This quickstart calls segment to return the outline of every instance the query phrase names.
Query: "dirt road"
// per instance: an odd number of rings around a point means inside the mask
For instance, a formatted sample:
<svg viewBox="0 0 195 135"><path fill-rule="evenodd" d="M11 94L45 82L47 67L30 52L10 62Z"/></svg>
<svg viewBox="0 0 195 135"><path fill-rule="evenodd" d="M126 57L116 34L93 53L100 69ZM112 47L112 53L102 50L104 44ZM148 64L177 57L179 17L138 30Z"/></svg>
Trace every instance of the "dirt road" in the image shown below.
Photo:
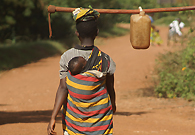
<svg viewBox="0 0 195 135"><path fill-rule="evenodd" d="M164 41L164 44L160 46L150 46L150 48L146 50L136 50L131 47L129 39L129 35L127 35L120 37L105 39L98 39L96 42L99 48L108 53L113 59L116 62L117 68L115 75L115 85L117 100L117 111L114 117L114 135L191 135L195 135L195 103L189 102L182 99L160 99L153 96L153 88L152 77L154 76L153 71L156 58L158 54L174 48L174 46L165 46L168 29L165 27L158 27L161 36ZM46 128L50 118L57 88L59 83L59 76L58 76L60 56L55 56L38 61L38 62L29 64L22 67L13 69L0 75L0 135L11 135L15 134L20 135L46 135ZM60 116L57 119L56 130L58 135L62 135L61 121Z"/></svg>

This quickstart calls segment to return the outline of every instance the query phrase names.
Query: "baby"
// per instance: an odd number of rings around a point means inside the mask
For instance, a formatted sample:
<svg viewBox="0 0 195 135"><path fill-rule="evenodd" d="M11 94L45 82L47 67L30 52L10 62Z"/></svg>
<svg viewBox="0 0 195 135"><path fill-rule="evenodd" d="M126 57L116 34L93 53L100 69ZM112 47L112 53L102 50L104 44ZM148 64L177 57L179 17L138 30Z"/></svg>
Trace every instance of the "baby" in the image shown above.
<svg viewBox="0 0 195 135"><path fill-rule="evenodd" d="M101 72L97 70L88 69L88 70L85 69L87 62L83 57L79 56L73 58L69 61L68 66L68 68L71 74L72 75L76 75L83 72L83 75L88 76L90 75L85 72L87 72L93 74L95 77L100 78L104 77L106 74Z"/></svg>
<svg viewBox="0 0 195 135"><path fill-rule="evenodd" d="M71 75L76 75L82 72L84 69L87 62L83 57L79 56L73 58L69 61L68 66L68 68L71 73Z"/></svg>

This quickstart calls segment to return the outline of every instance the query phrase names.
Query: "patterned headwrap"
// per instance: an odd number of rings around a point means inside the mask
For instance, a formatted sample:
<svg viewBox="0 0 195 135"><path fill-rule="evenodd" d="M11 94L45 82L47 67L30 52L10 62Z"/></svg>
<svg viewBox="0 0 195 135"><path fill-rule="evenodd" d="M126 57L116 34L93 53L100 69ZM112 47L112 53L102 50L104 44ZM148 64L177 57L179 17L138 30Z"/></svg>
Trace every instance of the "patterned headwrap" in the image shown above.
<svg viewBox="0 0 195 135"><path fill-rule="evenodd" d="M75 9L72 13L73 13L73 19L77 22L83 21L96 20L100 15L100 13L95 10L89 5L89 8L87 9L81 8L83 7Z"/></svg>

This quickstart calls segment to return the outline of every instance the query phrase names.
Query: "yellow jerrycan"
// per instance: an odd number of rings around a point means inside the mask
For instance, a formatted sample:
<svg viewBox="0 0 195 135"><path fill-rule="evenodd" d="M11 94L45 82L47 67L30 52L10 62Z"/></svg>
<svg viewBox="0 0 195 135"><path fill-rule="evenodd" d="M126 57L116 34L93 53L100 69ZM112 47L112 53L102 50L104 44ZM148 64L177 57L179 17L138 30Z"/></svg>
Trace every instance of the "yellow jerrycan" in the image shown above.
<svg viewBox="0 0 195 135"><path fill-rule="evenodd" d="M150 44L150 37L151 25L151 21L148 15L146 15L144 11L143 11L141 7L139 7L140 11L140 13L139 14L135 14L131 15L130 20L130 41L132 45L133 48L136 49L145 49L149 48Z"/></svg>

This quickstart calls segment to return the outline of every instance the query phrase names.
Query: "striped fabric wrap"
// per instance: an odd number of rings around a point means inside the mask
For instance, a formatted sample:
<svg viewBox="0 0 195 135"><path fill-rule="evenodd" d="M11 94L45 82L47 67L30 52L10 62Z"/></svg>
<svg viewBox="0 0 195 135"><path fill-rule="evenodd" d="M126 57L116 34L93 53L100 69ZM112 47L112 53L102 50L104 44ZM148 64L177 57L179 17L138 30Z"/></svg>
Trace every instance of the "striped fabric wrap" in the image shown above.
<svg viewBox="0 0 195 135"><path fill-rule="evenodd" d="M97 73L98 72L102 73L102 72L95 70L96 72L89 72L93 70L89 70L79 74L73 76L69 71L66 78L66 82L68 90L67 104L63 105L62 118L63 125L63 129L67 131L69 135L112 135L113 131L113 114L111 102L110 97L107 91L106 84L106 77L105 75L101 77L97 77ZM99 58L98 59L100 60L90 60L93 59L95 55L99 54L98 52L102 53L101 52L98 48L95 47L90 57L89 61L95 65L101 61L103 60ZM109 61L106 62L109 63ZM102 65L99 66L102 67ZM102 62L103 63L106 61ZM105 68L100 68L103 69Z"/></svg>
<svg viewBox="0 0 195 135"><path fill-rule="evenodd" d="M98 79L95 75L91 73L85 72L85 74L84 75L80 74L73 76L72 77L70 73L68 73L66 80L68 91L67 105L64 105L63 110L63 129L67 131L70 135L79 135L83 134L88 135L101 135L103 134L108 135L112 135L113 125L112 119L113 117L112 107L109 95L108 95L106 87L106 81L105 77Z"/></svg>

